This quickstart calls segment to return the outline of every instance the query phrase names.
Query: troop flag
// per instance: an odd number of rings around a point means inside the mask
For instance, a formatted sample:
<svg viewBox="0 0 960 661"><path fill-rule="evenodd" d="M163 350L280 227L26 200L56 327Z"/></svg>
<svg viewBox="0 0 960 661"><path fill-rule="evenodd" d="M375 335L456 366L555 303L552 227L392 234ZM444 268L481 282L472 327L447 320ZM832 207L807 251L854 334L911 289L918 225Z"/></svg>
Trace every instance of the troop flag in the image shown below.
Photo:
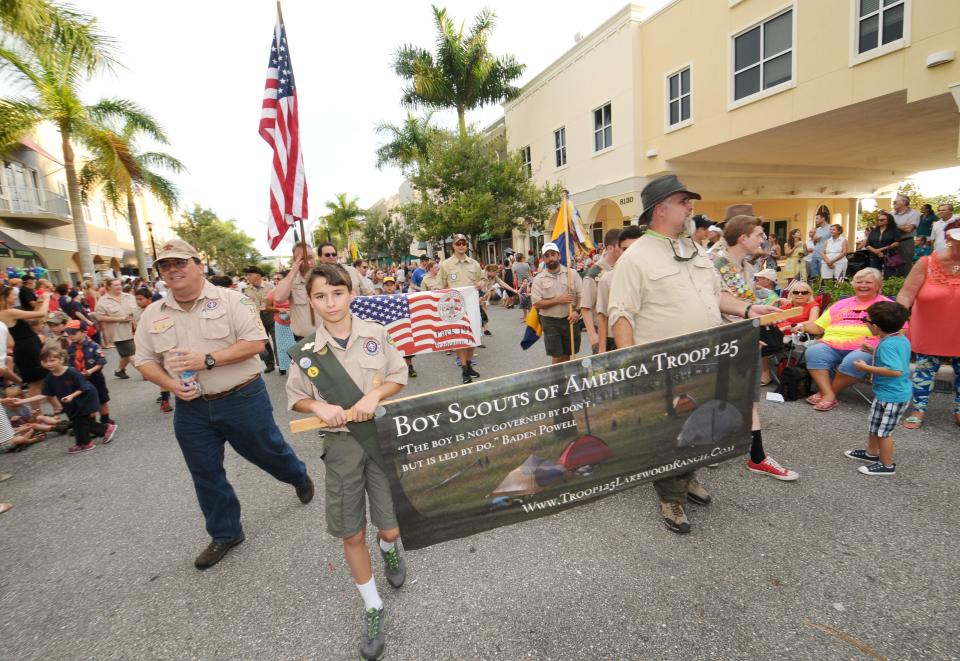
<svg viewBox="0 0 960 661"><path fill-rule="evenodd" d="M539 316L536 308L531 308L525 318L524 334L521 340L520 345L523 350L527 350L539 340L542 334L542 326L539 320Z"/></svg>
<svg viewBox="0 0 960 661"><path fill-rule="evenodd" d="M268 221L268 238L271 248L276 248L289 228L297 220L302 221L308 217L307 188L300 142L297 94L284 24L278 5L278 12L271 49L263 97L259 133L273 150L270 190L270 217Z"/></svg>
<svg viewBox="0 0 960 661"><path fill-rule="evenodd" d="M422 353L460 349L476 346L480 343L481 324L478 293L475 287L372 296L356 297L351 305L351 311L360 318L377 322L385 326L394 345L406 356Z"/></svg>
<svg viewBox="0 0 960 661"><path fill-rule="evenodd" d="M561 264L565 266L569 264L568 254L572 251L574 258L584 256L596 249L583 225L580 214L569 199L569 194L565 192L560 204L551 239L559 248Z"/></svg>

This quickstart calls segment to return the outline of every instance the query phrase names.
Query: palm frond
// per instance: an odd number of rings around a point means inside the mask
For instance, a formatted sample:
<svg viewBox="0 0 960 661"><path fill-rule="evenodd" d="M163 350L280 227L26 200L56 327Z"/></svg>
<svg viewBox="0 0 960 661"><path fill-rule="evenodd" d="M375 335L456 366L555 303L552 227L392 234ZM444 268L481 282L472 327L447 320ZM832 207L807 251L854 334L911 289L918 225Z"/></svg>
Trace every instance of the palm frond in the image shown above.
<svg viewBox="0 0 960 661"><path fill-rule="evenodd" d="M176 174L186 173L187 169L183 163L174 157L168 154L160 152L144 152L134 156L144 170L155 167L161 168Z"/></svg>
<svg viewBox="0 0 960 661"><path fill-rule="evenodd" d="M43 119L42 109L35 103L27 99L0 99L0 148L5 148L19 141L21 137L31 132Z"/></svg>
<svg viewBox="0 0 960 661"><path fill-rule="evenodd" d="M132 134L142 133L163 144L168 144L169 140L160 124L140 105L127 99L113 98L102 100L86 109L93 121L104 123L116 122L123 125L122 131L129 138Z"/></svg>

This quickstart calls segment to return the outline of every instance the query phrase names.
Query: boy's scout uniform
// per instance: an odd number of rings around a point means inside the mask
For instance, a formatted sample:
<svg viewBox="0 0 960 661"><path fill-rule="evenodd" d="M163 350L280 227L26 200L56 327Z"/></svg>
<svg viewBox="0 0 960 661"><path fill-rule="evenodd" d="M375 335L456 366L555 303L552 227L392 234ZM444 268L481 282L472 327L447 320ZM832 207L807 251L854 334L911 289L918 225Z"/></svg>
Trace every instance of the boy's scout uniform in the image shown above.
<svg viewBox="0 0 960 661"><path fill-rule="evenodd" d="M371 518L374 525L383 530L398 527L388 478L376 461L365 451L346 427L327 428L322 458L325 464L326 516L328 532L337 538L349 538L366 526L365 493L369 495ZM350 335L344 347L330 335L323 324L319 324L314 337L301 347L306 355L290 363L286 388L288 407L292 410L296 403L305 399L325 401L309 378L318 370L309 357L312 352L321 356L330 351L364 395L373 390L377 383L388 382L406 385L408 378L407 366L401 354L390 341L387 331L379 324L353 316Z"/></svg>
<svg viewBox="0 0 960 661"><path fill-rule="evenodd" d="M452 288L473 286L485 278L484 272L477 261L467 256L462 261L455 254L441 262L439 273L440 288Z"/></svg>
<svg viewBox="0 0 960 661"><path fill-rule="evenodd" d="M575 346L570 352L570 325L567 319L571 308L569 304L560 304L538 309L543 332L543 336L547 355L553 357L574 355L579 351L580 333L576 326L573 333ZM540 301L554 298L571 292L574 298L572 309L578 311L582 285L581 276L574 271L570 275L570 285L568 285L567 267L561 265L555 275L545 267L533 279L531 299L534 304Z"/></svg>
<svg viewBox="0 0 960 661"><path fill-rule="evenodd" d="M421 291L436 290L443 288L441 285L439 273L435 276L425 275L421 281Z"/></svg>
<svg viewBox="0 0 960 661"><path fill-rule="evenodd" d="M131 316L136 319L139 307L134 296L128 293L121 293L119 300L109 295L102 296L97 302L96 313L106 316L120 318ZM116 343L124 343L134 339L133 322L122 321L124 322L102 322L108 331L110 339ZM118 353L122 356L128 356L133 354L132 348L127 345L118 345Z"/></svg>
<svg viewBox="0 0 960 661"><path fill-rule="evenodd" d="M592 309L595 319L599 328L599 316L603 315L608 317L606 345L606 350L611 351L617 349L613 339L612 326L609 322L608 305L609 299L610 287L615 269L615 265L598 275L596 279L596 294L595 303ZM604 342L604 338L600 338L600 342Z"/></svg>

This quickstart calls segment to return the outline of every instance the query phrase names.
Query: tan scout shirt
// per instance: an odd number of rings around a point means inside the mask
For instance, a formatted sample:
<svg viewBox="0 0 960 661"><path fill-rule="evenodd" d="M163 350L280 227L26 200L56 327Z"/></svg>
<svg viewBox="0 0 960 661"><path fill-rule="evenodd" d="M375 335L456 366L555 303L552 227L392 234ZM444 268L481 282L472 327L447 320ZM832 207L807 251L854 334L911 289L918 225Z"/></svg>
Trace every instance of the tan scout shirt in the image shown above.
<svg viewBox="0 0 960 661"><path fill-rule="evenodd" d="M599 327L599 316L602 315L608 316L608 308L610 288L616 266L611 266L610 269L600 274L597 279L596 288L596 301L592 311ZM613 338L612 325L608 323L607 336Z"/></svg>
<svg viewBox="0 0 960 661"><path fill-rule="evenodd" d="M583 287L581 304L581 308L591 309L595 311L595 307L597 296L598 284L601 278L607 274L612 270L613 266L605 258L599 260L597 264L602 272L595 277L587 277L583 278Z"/></svg>
<svg viewBox="0 0 960 661"><path fill-rule="evenodd" d="M136 318L138 307L134 296L123 292L118 300L109 295L104 295L98 300L95 310L99 315L114 317L124 317L131 315ZM133 339L134 335L132 322L102 322L112 341L123 341Z"/></svg>
<svg viewBox="0 0 960 661"><path fill-rule="evenodd" d="M722 323L719 307L720 279L710 259L700 253L690 261L677 262L668 240L647 233L632 244L621 256L613 273L607 309L609 326L613 327L620 318L626 318L632 326L634 344L642 344L712 328ZM684 241L684 246L676 251L690 248L689 241Z"/></svg>
<svg viewBox="0 0 960 661"><path fill-rule="evenodd" d="M350 274L352 291L359 295L374 295L375 293L371 283L359 273L357 269L351 265L340 265Z"/></svg>
<svg viewBox="0 0 960 661"><path fill-rule="evenodd" d="M308 294L304 277L297 271L294 276L289 298L290 304L290 324L293 334L299 337L305 337L314 331L318 319L312 320Z"/></svg>
<svg viewBox="0 0 960 661"><path fill-rule="evenodd" d="M467 256L462 261L454 255L441 262L439 271L440 289L472 286L485 278L484 272L477 261Z"/></svg>
<svg viewBox="0 0 960 661"><path fill-rule="evenodd" d="M374 377L379 375L381 381L406 385L408 378L408 369L401 353L389 340L389 335L382 325L352 316L351 332L345 349L329 335L322 322L317 329L312 351L330 350L364 394L374 389ZM303 399L324 400L303 370L296 363L291 361L286 386L288 409L292 410L295 404ZM347 427L338 427L329 431L347 431Z"/></svg>
<svg viewBox="0 0 960 661"><path fill-rule="evenodd" d="M532 286L531 301L535 304L540 301L557 297L569 293L574 293L573 310L579 310L582 288L582 280L579 274L574 271L571 274L572 289L568 288L567 268L561 265L556 274L551 273L545 266L534 278ZM542 316L554 318L566 318L570 312L569 304L560 304L545 308L538 309L538 313Z"/></svg>
<svg viewBox="0 0 960 661"><path fill-rule="evenodd" d="M434 290L442 289L439 273L435 276L425 275L421 282L421 291Z"/></svg>
<svg viewBox="0 0 960 661"><path fill-rule="evenodd" d="M165 367L164 355L176 346L204 354L211 353L231 346L242 340L253 341L265 340L267 336L254 303L247 297L236 291L217 287L206 281L200 296L189 310L184 310L169 291L163 299L153 303L144 310L136 334L135 367L153 361ZM243 361L227 365L219 365L210 370L200 370L197 374L205 394L217 394L241 384L260 374L262 365L256 354ZM178 378L179 374L166 370L171 377Z"/></svg>
<svg viewBox="0 0 960 661"><path fill-rule="evenodd" d="M267 297L271 290L271 289L262 284L259 288L249 284L243 291L244 296L245 295L253 301L258 311L264 311L268 304Z"/></svg>

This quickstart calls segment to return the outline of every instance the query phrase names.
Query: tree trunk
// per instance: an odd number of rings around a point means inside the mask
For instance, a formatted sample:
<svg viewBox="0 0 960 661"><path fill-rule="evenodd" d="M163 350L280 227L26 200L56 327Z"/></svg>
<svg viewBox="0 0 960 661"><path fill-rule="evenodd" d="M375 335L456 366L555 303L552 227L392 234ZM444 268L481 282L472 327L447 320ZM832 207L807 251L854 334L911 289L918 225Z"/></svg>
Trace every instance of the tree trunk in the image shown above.
<svg viewBox="0 0 960 661"><path fill-rule="evenodd" d="M466 138L467 134L467 130L465 120L465 108L457 106L459 129L459 135L461 139Z"/></svg>
<svg viewBox="0 0 960 661"><path fill-rule="evenodd" d="M84 273L88 273L96 280L96 275L90 248L90 244L84 217L80 189L75 168L74 154L70 140L70 129L68 125L61 124L59 128L61 134L64 159L64 168L67 180L67 185L81 271L81 281Z"/></svg>
<svg viewBox="0 0 960 661"><path fill-rule="evenodd" d="M128 185L127 192L128 217L134 244L138 268L138 273L139 277L146 279L148 272L146 265L146 257L143 243L140 232L140 228L135 205L134 195L132 190Z"/></svg>

